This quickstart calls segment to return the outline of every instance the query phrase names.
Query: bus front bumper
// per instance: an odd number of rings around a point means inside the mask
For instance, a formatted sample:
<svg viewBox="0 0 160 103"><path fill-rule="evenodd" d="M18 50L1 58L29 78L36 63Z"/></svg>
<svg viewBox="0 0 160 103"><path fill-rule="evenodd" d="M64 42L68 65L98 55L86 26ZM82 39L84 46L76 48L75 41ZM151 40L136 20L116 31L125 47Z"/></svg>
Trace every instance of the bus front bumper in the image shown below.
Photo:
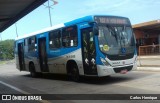
<svg viewBox="0 0 160 103"><path fill-rule="evenodd" d="M127 72L132 70L136 70L137 68L137 63L135 63L131 65L119 66L114 67L110 66L101 65L97 65L97 69L98 75L99 77L106 76L118 73L121 73L121 71L126 70Z"/></svg>

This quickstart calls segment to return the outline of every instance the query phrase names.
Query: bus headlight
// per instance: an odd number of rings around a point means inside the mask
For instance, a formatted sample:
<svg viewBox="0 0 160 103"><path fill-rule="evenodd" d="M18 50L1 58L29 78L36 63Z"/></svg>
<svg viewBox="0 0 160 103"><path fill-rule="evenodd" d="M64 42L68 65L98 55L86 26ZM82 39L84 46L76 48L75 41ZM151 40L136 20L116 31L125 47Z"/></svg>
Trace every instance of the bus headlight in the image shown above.
<svg viewBox="0 0 160 103"><path fill-rule="evenodd" d="M107 66L111 66L110 65L105 59L101 58L100 58L102 63Z"/></svg>

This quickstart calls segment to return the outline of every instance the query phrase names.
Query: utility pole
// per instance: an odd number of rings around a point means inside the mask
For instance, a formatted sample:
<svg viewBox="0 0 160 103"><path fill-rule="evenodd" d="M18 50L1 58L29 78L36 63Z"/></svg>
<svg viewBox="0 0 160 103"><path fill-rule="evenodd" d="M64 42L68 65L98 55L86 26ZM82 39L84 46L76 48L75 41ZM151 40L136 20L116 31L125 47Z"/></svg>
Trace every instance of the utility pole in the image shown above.
<svg viewBox="0 0 160 103"><path fill-rule="evenodd" d="M51 10L51 7L49 3L49 0L48 0L48 4L49 16L50 22L50 26L52 26L52 22L50 8Z"/></svg>
<svg viewBox="0 0 160 103"><path fill-rule="evenodd" d="M16 23L15 23L16 35L18 38L18 32Z"/></svg>
<svg viewBox="0 0 160 103"><path fill-rule="evenodd" d="M50 1L51 0L48 0L47 4L48 2L48 5L47 6L43 4L46 8L48 8L49 15L50 25L51 26L52 26L52 22L51 13L51 9L54 9L51 7L55 5L58 4L58 2L54 0L52 0L51 1L53 1L53 5L50 5Z"/></svg>

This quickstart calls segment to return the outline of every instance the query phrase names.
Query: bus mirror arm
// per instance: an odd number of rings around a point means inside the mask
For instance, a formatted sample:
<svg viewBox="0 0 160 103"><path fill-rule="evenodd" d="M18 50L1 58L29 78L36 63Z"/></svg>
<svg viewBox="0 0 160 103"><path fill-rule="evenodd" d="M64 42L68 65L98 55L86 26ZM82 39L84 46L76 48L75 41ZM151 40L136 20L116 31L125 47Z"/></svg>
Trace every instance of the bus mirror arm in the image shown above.
<svg viewBox="0 0 160 103"><path fill-rule="evenodd" d="M96 22L89 22L89 25L93 26L93 33L96 35L98 35L98 27Z"/></svg>
<svg viewBox="0 0 160 103"><path fill-rule="evenodd" d="M98 35L98 26L95 25L93 28L93 33L96 35Z"/></svg>

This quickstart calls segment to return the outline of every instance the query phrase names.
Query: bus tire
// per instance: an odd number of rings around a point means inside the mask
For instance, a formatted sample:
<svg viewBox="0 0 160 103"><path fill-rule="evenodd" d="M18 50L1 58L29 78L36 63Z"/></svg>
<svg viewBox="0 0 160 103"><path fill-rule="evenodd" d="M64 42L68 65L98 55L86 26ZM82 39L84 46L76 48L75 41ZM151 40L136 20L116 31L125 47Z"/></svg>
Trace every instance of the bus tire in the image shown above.
<svg viewBox="0 0 160 103"><path fill-rule="evenodd" d="M30 74L32 78L36 78L37 77L37 73L36 73L34 64L32 62L31 64L30 62L29 67Z"/></svg>
<svg viewBox="0 0 160 103"><path fill-rule="evenodd" d="M73 64L71 67L70 71L71 77L72 80L76 82L78 82L80 79L78 68L76 64Z"/></svg>

